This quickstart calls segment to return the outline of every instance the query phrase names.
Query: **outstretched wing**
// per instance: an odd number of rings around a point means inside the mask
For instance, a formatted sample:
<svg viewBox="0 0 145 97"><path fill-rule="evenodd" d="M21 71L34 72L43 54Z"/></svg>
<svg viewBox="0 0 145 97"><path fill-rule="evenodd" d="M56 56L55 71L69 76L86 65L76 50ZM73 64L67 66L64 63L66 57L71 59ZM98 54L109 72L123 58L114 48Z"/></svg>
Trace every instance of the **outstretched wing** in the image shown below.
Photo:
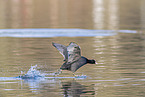
<svg viewBox="0 0 145 97"><path fill-rule="evenodd" d="M56 43L52 43L52 45L56 48L57 48L58 51L63 55L64 59L64 61L67 61L68 60L68 56L67 47L61 44Z"/></svg>
<svg viewBox="0 0 145 97"><path fill-rule="evenodd" d="M76 61L80 59L81 57L81 52L80 48L76 43L72 42L71 42L67 48L68 54L68 63L71 63Z"/></svg>

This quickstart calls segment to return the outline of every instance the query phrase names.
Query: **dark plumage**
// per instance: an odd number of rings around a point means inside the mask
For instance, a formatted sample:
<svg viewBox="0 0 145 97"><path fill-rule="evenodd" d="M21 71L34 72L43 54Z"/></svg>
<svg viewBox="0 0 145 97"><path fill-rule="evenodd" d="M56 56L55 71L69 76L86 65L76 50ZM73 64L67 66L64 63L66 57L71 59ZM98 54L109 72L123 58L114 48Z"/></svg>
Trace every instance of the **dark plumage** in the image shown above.
<svg viewBox="0 0 145 97"><path fill-rule="evenodd" d="M94 61L96 60L90 60L82 56L81 57L81 52L80 48L76 43L72 42L68 45L70 46L66 46L56 43L52 43L53 46L57 48L59 52L63 55L65 63L59 68L63 70L68 70L73 72L73 73L79 69L79 68L88 63L93 64L97 63Z"/></svg>

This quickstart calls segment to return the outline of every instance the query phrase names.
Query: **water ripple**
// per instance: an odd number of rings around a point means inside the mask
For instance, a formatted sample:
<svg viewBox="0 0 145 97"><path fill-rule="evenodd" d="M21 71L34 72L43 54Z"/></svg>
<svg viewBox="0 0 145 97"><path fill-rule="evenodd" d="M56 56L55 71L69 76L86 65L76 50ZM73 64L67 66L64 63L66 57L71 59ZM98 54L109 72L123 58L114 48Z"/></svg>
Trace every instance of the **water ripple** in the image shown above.
<svg viewBox="0 0 145 97"><path fill-rule="evenodd" d="M137 33L137 31L135 30L118 30L120 31L112 30L100 30L84 29L43 29L40 28L36 29L0 29L0 37L81 37L79 36L83 37L87 37L86 36L90 37L99 36L110 36L115 35L118 33L116 32L127 33Z"/></svg>

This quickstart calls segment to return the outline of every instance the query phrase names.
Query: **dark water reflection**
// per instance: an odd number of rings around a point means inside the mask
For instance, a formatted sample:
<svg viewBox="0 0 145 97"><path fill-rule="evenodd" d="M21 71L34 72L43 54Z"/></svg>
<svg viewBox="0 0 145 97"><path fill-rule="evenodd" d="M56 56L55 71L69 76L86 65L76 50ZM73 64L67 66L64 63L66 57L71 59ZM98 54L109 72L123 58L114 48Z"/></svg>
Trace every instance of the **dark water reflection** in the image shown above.
<svg viewBox="0 0 145 97"><path fill-rule="evenodd" d="M64 97L70 97L68 96L76 97L80 97L80 95L85 96L90 96L88 95L92 96L91 95L93 96L95 93L95 91L92 86L92 89L88 89L87 90L88 86L84 86L74 80L73 80L71 81L70 81L62 83L62 87L64 92Z"/></svg>
<svg viewBox="0 0 145 97"><path fill-rule="evenodd" d="M80 45L82 50L82 55L87 57L91 59L96 59L99 64L97 65L86 65L78 70L76 73L78 75L84 74L89 77L85 79L75 79L71 78L53 79L28 80L18 80L4 81L0 81L0 85L1 89L0 92L3 96L9 96L14 97L17 95L21 95L25 97L32 95L36 97L49 96L53 95L56 97L71 96L75 97L84 96L97 96L101 97L126 96L141 96L145 95L144 91L145 77L144 79L145 69L145 54L144 35L139 33L129 34L131 33L118 33L117 35L111 36L103 36L105 37L100 36L94 37L67 37L45 38L0 38L0 46L1 44L0 51L1 54L0 59L0 66L1 64L0 73L0 77L12 77L16 76L21 75L21 71L28 71L32 64L33 65L38 64L38 69L45 73L49 73L56 72L62 63L62 56L58 52L51 44L53 42L60 43L66 45L70 44L68 42L74 41ZM64 77L68 77L72 76L72 73L68 71L64 71L59 77L63 76Z"/></svg>

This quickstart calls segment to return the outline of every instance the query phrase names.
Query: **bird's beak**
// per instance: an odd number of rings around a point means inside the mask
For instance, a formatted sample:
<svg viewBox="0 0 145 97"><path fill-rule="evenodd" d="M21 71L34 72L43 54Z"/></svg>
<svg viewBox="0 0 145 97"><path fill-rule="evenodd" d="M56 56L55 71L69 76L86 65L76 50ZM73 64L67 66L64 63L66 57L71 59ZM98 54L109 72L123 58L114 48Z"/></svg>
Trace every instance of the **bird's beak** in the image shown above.
<svg viewBox="0 0 145 97"><path fill-rule="evenodd" d="M95 64L98 64L96 61Z"/></svg>

